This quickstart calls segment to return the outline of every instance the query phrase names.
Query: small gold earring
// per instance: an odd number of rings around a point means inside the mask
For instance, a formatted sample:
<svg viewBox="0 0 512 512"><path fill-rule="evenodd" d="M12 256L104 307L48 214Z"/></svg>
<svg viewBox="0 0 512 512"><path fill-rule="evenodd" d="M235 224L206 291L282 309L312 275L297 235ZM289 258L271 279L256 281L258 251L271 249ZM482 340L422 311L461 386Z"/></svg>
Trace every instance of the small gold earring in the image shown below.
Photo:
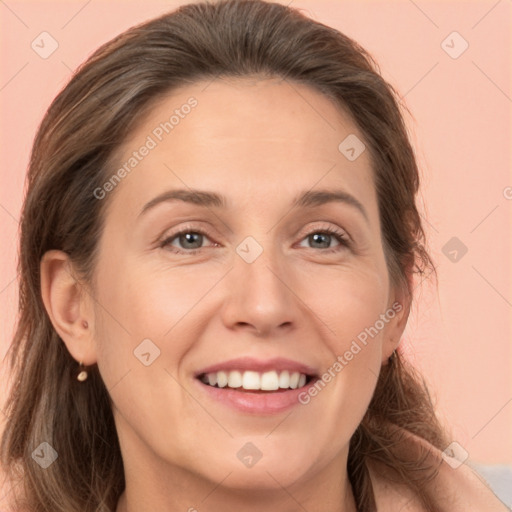
<svg viewBox="0 0 512 512"><path fill-rule="evenodd" d="M85 381L86 380L88 376L88 372L85 370L81 370L77 376L77 380L81 382ZM81 367L83 366L82 362L80 362L79 365Z"/></svg>

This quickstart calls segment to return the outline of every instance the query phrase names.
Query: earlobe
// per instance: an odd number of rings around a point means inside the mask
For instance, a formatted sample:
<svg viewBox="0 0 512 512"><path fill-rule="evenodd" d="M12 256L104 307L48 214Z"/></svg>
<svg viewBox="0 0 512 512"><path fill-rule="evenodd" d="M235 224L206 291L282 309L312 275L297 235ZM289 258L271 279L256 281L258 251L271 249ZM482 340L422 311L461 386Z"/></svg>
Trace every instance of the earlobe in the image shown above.
<svg viewBox="0 0 512 512"><path fill-rule="evenodd" d="M95 345L91 330L92 312L88 295L83 289L83 285L74 277L72 265L67 254L63 251L51 250L44 254L40 264L41 280L41 290L42 298L45 308L56 331L63 341L73 358L87 365L94 364L96 360Z"/></svg>

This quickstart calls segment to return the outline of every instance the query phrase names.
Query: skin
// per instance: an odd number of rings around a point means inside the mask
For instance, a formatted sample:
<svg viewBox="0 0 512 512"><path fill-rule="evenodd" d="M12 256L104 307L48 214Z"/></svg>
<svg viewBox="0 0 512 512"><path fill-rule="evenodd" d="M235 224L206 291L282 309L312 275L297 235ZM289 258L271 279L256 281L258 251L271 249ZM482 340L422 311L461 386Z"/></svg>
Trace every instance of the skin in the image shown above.
<svg viewBox="0 0 512 512"><path fill-rule="evenodd" d="M199 103L104 200L108 203L93 284L80 284L64 252L50 250L41 261L43 300L55 327L73 357L86 365L97 364L114 403L114 415L125 466L127 487L119 502L118 512L150 510L187 511L272 511L351 512L356 510L346 468L349 441L367 409L380 370L398 344L409 314L408 294L391 284L383 251L376 193L368 149L351 162L337 148L350 133L365 140L350 118L325 97L305 86L278 80L218 79L173 91L158 102L118 152L116 171L170 113L194 96ZM194 382L194 372L211 364L247 354L262 359L278 356L299 360L323 372L347 351L358 334L376 322L397 300L403 307L312 401L280 414L259 415L237 412L208 398ZM138 217L144 205L162 192L174 188L195 188L225 194L230 205L226 211L177 202L162 203ZM329 203L309 209L292 209L291 201L300 191L341 188L361 201L368 218L348 204ZM162 248L158 242L187 226L189 233L206 230L200 251L192 255L185 239L174 238L172 244ZM144 339L151 339L161 352L151 365L145 367L132 353ZM308 236L330 227L343 231L353 240L350 248L327 236L326 248ZM236 253L237 246L250 235L264 251L250 264ZM236 453L249 441L261 451L263 457L250 469L240 462Z"/></svg>

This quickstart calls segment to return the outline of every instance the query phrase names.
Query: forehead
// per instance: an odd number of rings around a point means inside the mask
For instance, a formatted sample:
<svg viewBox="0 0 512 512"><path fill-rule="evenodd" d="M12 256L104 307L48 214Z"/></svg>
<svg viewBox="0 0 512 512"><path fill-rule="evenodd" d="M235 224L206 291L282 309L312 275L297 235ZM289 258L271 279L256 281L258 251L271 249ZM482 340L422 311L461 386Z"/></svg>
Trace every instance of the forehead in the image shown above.
<svg viewBox="0 0 512 512"><path fill-rule="evenodd" d="M295 198L298 192L307 189L342 188L372 209L375 197L369 152L365 150L354 161L343 152L346 140L363 142L364 138L348 114L322 94L305 85L278 79L246 79L220 79L200 82L177 89L155 101L149 112L117 152L114 170L124 165L128 171L118 185L113 198L116 208L129 205L140 206L168 188L187 188L215 190L230 198L257 199L260 206Z"/></svg>

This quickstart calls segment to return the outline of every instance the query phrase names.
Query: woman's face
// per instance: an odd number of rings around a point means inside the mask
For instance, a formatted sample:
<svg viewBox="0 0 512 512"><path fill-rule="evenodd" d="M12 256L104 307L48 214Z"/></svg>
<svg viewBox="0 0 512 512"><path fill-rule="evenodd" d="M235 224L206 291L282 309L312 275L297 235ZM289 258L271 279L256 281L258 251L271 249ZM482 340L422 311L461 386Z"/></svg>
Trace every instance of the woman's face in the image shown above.
<svg viewBox="0 0 512 512"><path fill-rule="evenodd" d="M406 321L405 307L393 303L401 298L391 286L382 247L377 200L368 151L361 144L364 138L354 124L325 97L302 85L284 81L239 79L202 82L173 92L160 101L125 143L109 176L117 174L116 187L106 184L96 195L108 203L95 274L94 313L88 320L95 337L94 359L112 399L127 477L143 468L148 481L171 470L235 488L274 488L313 481L327 471L340 472L346 464L348 442L368 407L381 366L396 346ZM221 388L204 383L206 379L228 386ZM307 383L295 376L295 372L307 374ZM328 200L335 192L340 200Z"/></svg>

